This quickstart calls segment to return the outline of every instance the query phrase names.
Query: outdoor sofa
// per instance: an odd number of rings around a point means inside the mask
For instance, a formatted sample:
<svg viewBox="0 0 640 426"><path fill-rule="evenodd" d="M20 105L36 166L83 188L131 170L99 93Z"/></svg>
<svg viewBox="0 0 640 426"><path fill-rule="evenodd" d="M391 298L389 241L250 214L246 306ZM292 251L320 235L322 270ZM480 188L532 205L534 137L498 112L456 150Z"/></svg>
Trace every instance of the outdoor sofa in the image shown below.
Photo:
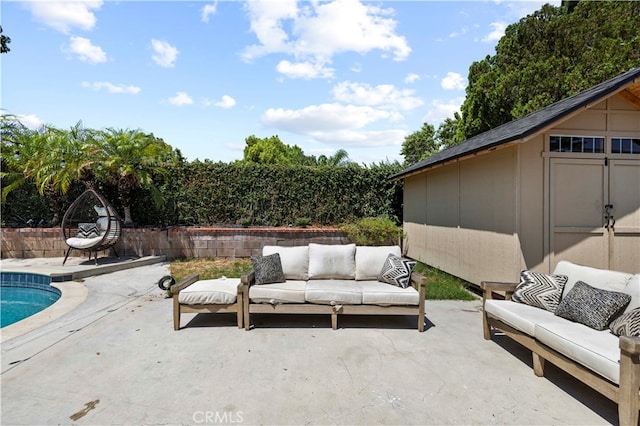
<svg viewBox="0 0 640 426"><path fill-rule="evenodd" d="M536 376L543 377L545 360L550 362L618 404L620 425L638 425L640 397L640 274L630 274L578 265L565 261L560 261L551 276L523 270L520 283L483 282L483 324L484 338L490 341L492 328L498 330L532 351L533 357L533 369Z"/></svg>
<svg viewBox="0 0 640 426"><path fill-rule="evenodd" d="M325 245L312 243L306 246L283 247L277 246L264 246L261 258L251 258L255 268L241 277L244 308L244 323L246 331L251 328L251 314L327 314L331 316L332 329L337 329L339 315L416 315L419 332L424 331L424 315L426 278L412 271L416 262L401 257L400 246L358 246L354 244L336 245Z"/></svg>

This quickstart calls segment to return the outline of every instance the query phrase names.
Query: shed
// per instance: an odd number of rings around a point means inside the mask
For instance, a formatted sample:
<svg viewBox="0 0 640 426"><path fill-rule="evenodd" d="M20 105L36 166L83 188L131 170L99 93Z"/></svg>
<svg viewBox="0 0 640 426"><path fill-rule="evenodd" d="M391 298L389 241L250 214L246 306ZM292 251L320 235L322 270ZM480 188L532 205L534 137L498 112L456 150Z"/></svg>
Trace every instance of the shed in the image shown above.
<svg viewBox="0 0 640 426"><path fill-rule="evenodd" d="M640 68L635 68L605 82L518 119L478 135L413 165L391 177L404 182L403 224L406 237L404 244L408 256L476 284L484 280L515 281L523 268L549 274L560 260L633 273L640 272Z"/></svg>

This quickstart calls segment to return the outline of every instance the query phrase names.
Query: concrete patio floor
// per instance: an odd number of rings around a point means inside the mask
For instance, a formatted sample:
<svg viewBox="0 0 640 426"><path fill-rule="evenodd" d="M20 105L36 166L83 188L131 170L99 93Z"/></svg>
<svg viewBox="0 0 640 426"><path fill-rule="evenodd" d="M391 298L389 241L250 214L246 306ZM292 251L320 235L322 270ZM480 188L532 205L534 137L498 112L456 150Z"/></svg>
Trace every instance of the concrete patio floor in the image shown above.
<svg viewBox="0 0 640 426"><path fill-rule="evenodd" d="M608 424L617 422L617 405L548 364L546 378L535 378L531 366L530 353L501 335L489 342L482 339L481 302L426 301L427 331L418 333L412 317L341 317L338 330L331 329L329 316L253 316L256 327L250 331L238 330L233 314L183 315L181 331L172 330L172 303L157 286L157 281L168 273L167 264L158 263L65 283L66 287L86 288L86 298L63 315L32 330L2 341L1 420L2 425L65 424L406 424Z"/></svg>

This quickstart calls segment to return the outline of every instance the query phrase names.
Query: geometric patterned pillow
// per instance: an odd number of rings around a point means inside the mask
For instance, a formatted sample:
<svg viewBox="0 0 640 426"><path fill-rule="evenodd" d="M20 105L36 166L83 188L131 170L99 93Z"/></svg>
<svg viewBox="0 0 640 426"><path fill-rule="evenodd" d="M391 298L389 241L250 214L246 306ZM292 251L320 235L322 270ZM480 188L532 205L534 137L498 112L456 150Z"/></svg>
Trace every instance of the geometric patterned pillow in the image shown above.
<svg viewBox="0 0 640 426"><path fill-rule="evenodd" d="M627 306L631 299L629 294L601 289L593 287L581 281L577 281L575 285L567 294L561 302L556 310L555 315L577 322L581 323L597 330L602 330L606 329L612 319L616 317Z"/></svg>
<svg viewBox="0 0 640 426"><path fill-rule="evenodd" d="M609 327L612 333L618 336L633 336L640 337L640 308L636 308L624 314L612 321Z"/></svg>
<svg viewBox="0 0 640 426"><path fill-rule="evenodd" d="M561 298L562 292L567 281L568 277L564 275L551 275L523 270L521 273L521 280L512 296L513 301L544 309L551 312L555 312Z"/></svg>
<svg viewBox="0 0 640 426"><path fill-rule="evenodd" d="M77 237L82 238L93 238L98 236L99 234L96 223L80 223L78 227Z"/></svg>
<svg viewBox="0 0 640 426"><path fill-rule="evenodd" d="M251 257L251 261L255 272L255 284L257 285L286 282L286 279L283 270L281 260L278 253L273 254L261 257Z"/></svg>
<svg viewBox="0 0 640 426"><path fill-rule="evenodd" d="M381 270L378 275L378 281L404 288L408 288L410 284L411 276L413 270L417 262L409 259L404 259L401 257L393 254L389 254Z"/></svg>

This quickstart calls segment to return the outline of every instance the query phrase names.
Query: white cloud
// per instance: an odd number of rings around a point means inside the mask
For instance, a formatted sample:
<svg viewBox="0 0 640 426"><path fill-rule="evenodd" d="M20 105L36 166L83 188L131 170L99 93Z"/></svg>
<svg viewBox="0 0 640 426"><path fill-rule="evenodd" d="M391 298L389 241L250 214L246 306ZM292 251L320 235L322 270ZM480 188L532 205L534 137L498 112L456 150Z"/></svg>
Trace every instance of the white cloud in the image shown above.
<svg viewBox="0 0 640 426"><path fill-rule="evenodd" d="M441 87L446 90L464 90L466 86L466 82L464 77L461 74L453 72L448 72L446 77L443 78L441 82Z"/></svg>
<svg viewBox="0 0 640 426"><path fill-rule="evenodd" d="M507 23L503 22L494 22L490 24L493 29L489 34L482 39L483 42L492 42L497 41L504 35L506 27L507 27Z"/></svg>
<svg viewBox="0 0 640 426"><path fill-rule="evenodd" d="M359 105L375 106L387 109L398 110L411 110L423 105L422 99L414 96L414 91L406 89L402 90L398 89L393 85L388 84L384 84L373 87L365 83L356 83L347 81L337 84L333 89L333 95L336 100L347 103L351 103Z"/></svg>
<svg viewBox="0 0 640 426"><path fill-rule="evenodd" d="M460 107L464 101L464 97L459 97L447 100L433 100L427 113L422 122L427 122L432 124L441 123L447 118L453 118L455 112L460 112Z"/></svg>
<svg viewBox="0 0 640 426"><path fill-rule="evenodd" d="M308 135L315 132L322 132L352 129L358 129L376 121L385 119L392 120L397 118L397 114L368 106L341 105L336 103L329 104L313 105L297 110L269 108L262 116L262 121L265 126L289 131L295 133Z"/></svg>
<svg viewBox="0 0 640 426"><path fill-rule="evenodd" d="M449 34L448 37L451 38L456 38L464 35L469 31L468 27L464 27L458 31L455 31Z"/></svg>
<svg viewBox="0 0 640 426"><path fill-rule="evenodd" d="M421 79L419 75L414 73L410 73L405 77L404 82L407 84L413 83Z"/></svg>
<svg viewBox="0 0 640 426"><path fill-rule="evenodd" d="M398 129L390 129L386 130L371 130L369 131L343 130L332 132L315 132L309 133L317 141L326 144L341 147L380 147L394 145L401 145L407 133L406 131Z"/></svg>
<svg viewBox="0 0 640 426"><path fill-rule="evenodd" d="M107 60L107 56L101 47L93 45L89 39L83 37L71 36L68 51L78 56L80 60L94 64L108 61Z"/></svg>
<svg viewBox="0 0 640 426"><path fill-rule="evenodd" d="M230 108L236 105L236 100L230 96L226 95L223 95L220 101L216 102L215 105L216 106L226 109Z"/></svg>
<svg viewBox="0 0 640 426"><path fill-rule="evenodd" d="M179 52L176 47L172 45L167 42L154 39L151 40L152 48L155 53L152 55L152 59L159 65L163 67L174 67L176 59Z"/></svg>
<svg viewBox="0 0 640 426"><path fill-rule="evenodd" d="M88 0L84 1L29 1L24 3L26 7L30 9L34 19L56 30L66 34L73 28L78 28L82 30L90 30L95 26L96 18L92 9L100 9L103 3L101 0Z"/></svg>
<svg viewBox="0 0 640 426"><path fill-rule="evenodd" d="M193 104L193 99L185 92L177 92L175 96L168 98L167 100L170 104L178 106L191 105Z"/></svg>
<svg viewBox="0 0 640 426"><path fill-rule="evenodd" d="M104 81L100 82L96 82L90 83L85 81L81 83L82 87L88 88L97 91L104 89L110 93L119 94L136 94L140 92L140 87L131 85L127 86L121 84L119 85Z"/></svg>
<svg viewBox="0 0 640 426"><path fill-rule="evenodd" d="M202 13L201 18L203 22L208 23L209 21L209 16L216 13L217 9L217 0L212 3L213 4L208 4L203 7L202 9Z"/></svg>
<svg viewBox="0 0 640 426"><path fill-rule="evenodd" d="M357 0L337 0L327 3L315 2L303 3L299 9L296 0L276 1L261 0L245 3L245 7L249 14L252 29L259 43L246 47L242 55L245 60L249 61L262 56L274 53L282 53L294 56L298 64L308 62L316 64L330 64L334 55L347 51L365 54L374 50L380 50L393 55L393 59L397 61L406 59L411 51L406 38L395 33L396 21L390 17L393 13L393 9L383 9L373 4L361 2ZM280 67L287 71L292 67ZM299 73L289 72L295 76Z"/></svg>
<svg viewBox="0 0 640 426"><path fill-rule="evenodd" d="M18 121L28 128L33 130L37 130L41 128L45 123L37 117L37 116L33 114L27 115L22 115L18 114L16 117Z"/></svg>
<svg viewBox="0 0 640 426"><path fill-rule="evenodd" d="M301 62L293 63L287 60L282 60L277 65L276 70L287 77L292 78L314 79L315 78L328 78L332 77L334 73L334 68L326 68L324 63Z"/></svg>

